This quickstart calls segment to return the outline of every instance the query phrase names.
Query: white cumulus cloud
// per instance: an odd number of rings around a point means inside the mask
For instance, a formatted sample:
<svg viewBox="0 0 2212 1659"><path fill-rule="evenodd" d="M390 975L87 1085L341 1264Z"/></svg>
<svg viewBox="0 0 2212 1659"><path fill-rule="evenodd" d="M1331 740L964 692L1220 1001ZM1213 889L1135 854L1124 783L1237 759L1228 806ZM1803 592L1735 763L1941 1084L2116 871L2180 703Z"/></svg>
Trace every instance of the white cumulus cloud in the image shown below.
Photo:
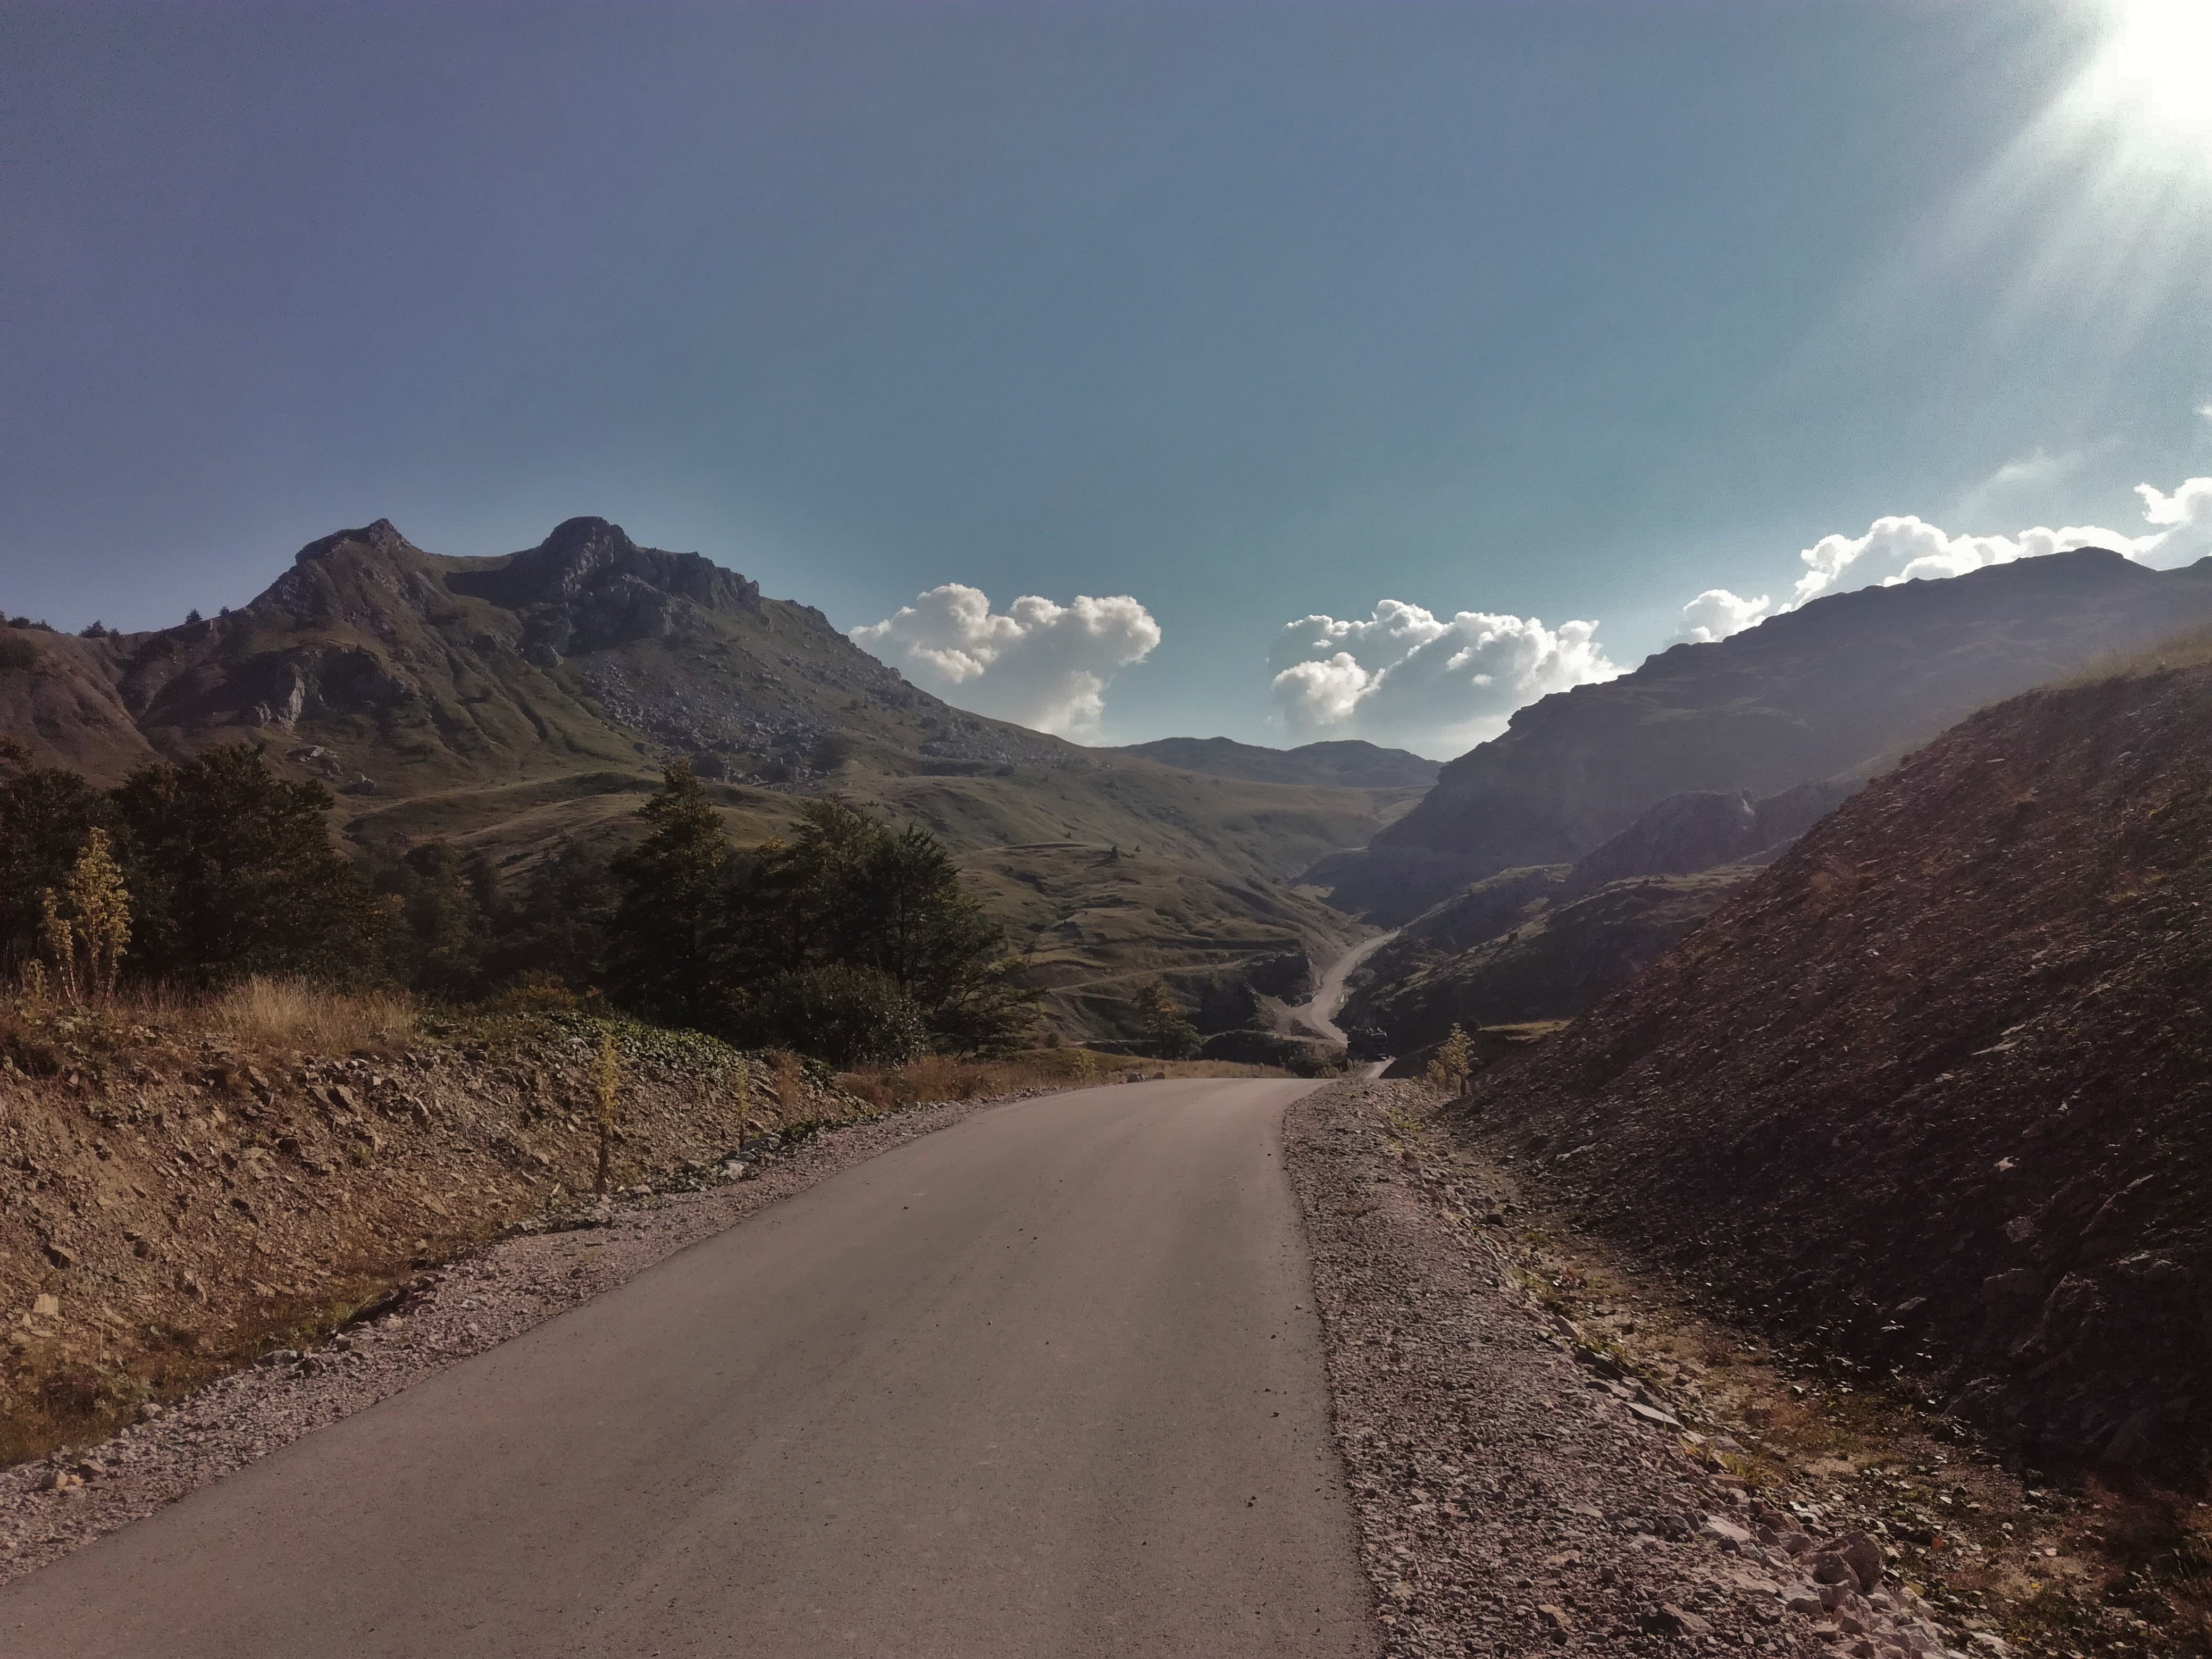
<svg viewBox="0 0 2212 1659"><path fill-rule="evenodd" d="M1725 639L1763 620L1771 604L1769 596L1762 595L1754 599L1741 597L1724 588L1706 589L1682 608L1675 642L1711 642Z"/></svg>
<svg viewBox="0 0 2212 1659"><path fill-rule="evenodd" d="M1132 596L1078 597L1065 605L1035 595L1018 597L1006 613L994 612L987 594L974 587L953 582L928 590L883 621L850 630L852 641L924 688L973 711L1079 740L1097 737L1103 714L1103 696L1115 672L1146 658L1160 643L1161 629L1146 607Z"/></svg>
<svg viewBox="0 0 2212 1659"><path fill-rule="evenodd" d="M2036 527L2011 535L1954 535L1914 515L1884 516L1857 538L1832 533L1800 554L1807 571L1796 582L1790 609L1821 595L1857 587L1955 575L1981 568L2088 546L2104 547L2158 568L2173 568L2212 553L2212 477L2189 478L2170 494L2147 483L2136 486L2150 531L2135 535L2100 526Z"/></svg>
<svg viewBox="0 0 2212 1659"><path fill-rule="evenodd" d="M1500 732L1514 710L1552 692L1617 677L1623 670L1606 658L1593 622L1571 621L1552 629L1536 618L1467 611L1444 619L1418 605L1386 599L1366 620L1312 615L1285 625L1271 653L1272 687L1278 717L1297 740L1357 735L1439 755L1456 754Z"/></svg>

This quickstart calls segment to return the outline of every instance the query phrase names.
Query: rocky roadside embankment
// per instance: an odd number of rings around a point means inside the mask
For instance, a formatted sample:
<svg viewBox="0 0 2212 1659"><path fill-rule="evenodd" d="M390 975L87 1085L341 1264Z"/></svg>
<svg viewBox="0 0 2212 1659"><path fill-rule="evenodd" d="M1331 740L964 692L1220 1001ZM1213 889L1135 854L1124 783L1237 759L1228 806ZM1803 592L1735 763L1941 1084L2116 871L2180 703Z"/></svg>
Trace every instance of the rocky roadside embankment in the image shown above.
<svg viewBox="0 0 2212 1659"><path fill-rule="evenodd" d="M592 1068L602 1029L615 1032L619 1058L612 1176L625 1186L718 1166L747 1133L799 1134L870 1115L818 1069L775 1067L708 1041L634 1025L544 1016L489 1018L337 1058L195 1031L125 1024L88 1016L11 1027L0 1075L0 1459L15 1460L92 1438L266 1350L316 1338L410 1274L503 1231L557 1214L594 1184L599 1141Z"/></svg>
<svg viewBox="0 0 2212 1659"><path fill-rule="evenodd" d="M845 1169L1007 1099L1052 1091L1040 1087L1010 1097L914 1107L784 1143L774 1135L746 1158L685 1169L656 1189L635 1183L610 1203L584 1199L521 1232L412 1278L367 1307L326 1342L306 1350L280 1349L166 1407L148 1402L139 1421L89 1449L69 1449L0 1472L0 1584L30 1572L326 1425L349 1415L628 1279L663 1259Z"/></svg>
<svg viewBox="0 0 2212 1659"><path fill-rule="evenodd" d="M1437 1097L1419 1084L1369 1081L1324 1089L1292 1107L1285 1123L1286 1160L1306 1218L1340 1442L1357 1510L1360 1548L1391 1654L1413 1659L1544 1650L1601 1655L1687 1651L1875 1656L2003 1652L2002 1640L1948 1622L1895 1573L1893 1552L1863 1527L1771 1481L1759 1486L1728 1466L1732 1439L1689 1431L1673 1397L1537 1298L1484 1182L1426 1121Z"/></svg>

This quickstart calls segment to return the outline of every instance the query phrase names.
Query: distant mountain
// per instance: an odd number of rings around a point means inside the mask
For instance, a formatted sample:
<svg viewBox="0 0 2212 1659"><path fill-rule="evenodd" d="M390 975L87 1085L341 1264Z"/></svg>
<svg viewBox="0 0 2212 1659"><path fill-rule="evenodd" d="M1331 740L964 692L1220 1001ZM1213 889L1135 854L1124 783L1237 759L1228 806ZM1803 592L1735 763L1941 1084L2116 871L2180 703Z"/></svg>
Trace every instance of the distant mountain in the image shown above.
<svg viewBox="0 0 2212 1659"><path fill-rule="evenodd" d="M1978 708L2212 620L2212 559L2178 571L2154 572L2106 550L2086 550L1994 567L1959 577L1870 588L1821 599L1718 643L1674 646L1620 679L1551 696L1515 714L1506 733L1447 764L1430 795L1360 852L1329 857L1309 874L1342 905L1378 921L1398 922L1500 869L1576 862L1665 798L1693 791L1771 796L1803 783L1864 777Z"/></svg>
<svg viewBox="0 0 2212 1659"><path fill-rule="evenodd" d="M1135 755L1094 750L951 708L859 649L812 607L763 596L757 583L696 555L641 547L604 519L566 520L538 547L493 559L444 557L416 547L386 520L311 542L260 597L234 612L153 632L84 638L33 627L0 627L0 731L49 763L112 782L134 765L224 743L258 739L283 771L324 779L342 794L343 837L360 847L455 838L520 867L563 838L629 836L640 797L678 757L711 780L736 836L761 840L791 823L799 797L828 790L931 827L964 860L981 892L1024 945L1050 935L1052 994L1078 1030L1144 972L1223 970L1315 946L1329 952L1360 930L1349 918L1282 885L1328 852L1361 844L1407 802L1404 791L1206 776ZM1083 849L1128 858L1091 883Z"/></svg>
<svg viewBox="0 0 2212 1659"><path fill-rule="evenodd" d="M1443 768L1441 763L1402 750L1385 748L1360 740L1322 741L1282 750L1217 737L1210 738L1174 738L1122 747L1109 752L1137 755L1189 771L1261 782L1382 789L1430 787Z"/></svg>
<svg viewBox="0 0 2212 1659"><path fill-rule="evenodd" d="M1595 1224L1723 1288L1750 1316L1856 1358L1871 1372L2027 1443L2046 1467L2100 1461L2172 1476L2212 1457L2212 1322L2205 1317L2212 1255L2203 1196L2212 1185L2212 1030L2205 1017L2212 863L2212 667L2154 669L2033 692L1972 716L1845 801L1654 964L1528 1057L1478 1077L1463 1121Z"/></svg>

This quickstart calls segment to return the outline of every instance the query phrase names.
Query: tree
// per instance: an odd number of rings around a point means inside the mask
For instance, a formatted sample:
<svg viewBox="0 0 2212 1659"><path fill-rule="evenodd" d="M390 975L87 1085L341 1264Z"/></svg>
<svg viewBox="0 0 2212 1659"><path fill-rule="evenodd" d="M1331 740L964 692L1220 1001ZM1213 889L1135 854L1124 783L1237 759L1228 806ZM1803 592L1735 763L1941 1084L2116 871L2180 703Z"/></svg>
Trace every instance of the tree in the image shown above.
<svg viewBox="0 0 2212 1659"><path fill-rule="evenodd" d="M0 787L0 949L21 960L31 959L43 946L42 893L64 887L94 828L109 832L112 847L120 824L112 801L78 774L66 769L31 766L19 747L10 758L20 769Z"/></svg>
<svg viewBox="0 0 2212 1659"><path fill-rule="evenodd" d="M688 763L678 761L666 769L663 788L637 814L651 829L646 841L616 860L612 871L618 895L613 917L611 976L622 1000L653 1018L702 1029L717 1023L726 1001L723 974L733 853L720 819Z"/></svg>
<svg viewBox="0 0 2212 1659"><path fill-rule="evenodd" d="M596 988L608 981L617 895L609 860L602 853L573 842L559 847L532 866L518 883L509 882L493 892L492 937L488 944L483 969L488 983L502 983L526 974L553 978L574 988Z"/></svg>
<svg viewBox="0 0 2212 1659"><path fill-rule="evenodd" d="M1195 1054L1200 1045L1197 1029L1185 1018L1181 1005L1164 979L1155 977L1139 988L1132 1003L1140 1030L1158 1056L1167 1059L1187 1059Z"/></svg>
<svg viewBox="0 0 2212 1659"><path fill-rule="evenodd" d="M42 894L42 929L64 997L74 1003L82 994L103 1000L112 998L119 963L131 939L130 899L104 829L93 828L60 895L49 889Z"/></svg>
<svg viewBox="0 0 2212 1659"><path fill-rule="evenodd" d="M932 1046L951 1052L996 1052L1011 1046L1034 1018L1035 995L1017 979L1018 966L1000 929L966 891L951 855L934 836L915 825L897 830L835 799L806 802L794 836L761 848L739 902L748 961L771 964L786 976L836 966L880 974L918 1014Z"/></svg>
<svg viewBox="0 0 2212 1659"><path fill-rule="evenodd" d="M395 923L387 939L387 962L394 975L410 988L453 1001L478 995L486 987L486 957L489 948L498 885L496 869L483 852L465 853L440 839L417 846L380 868L373 877L372 888L397 907Z"/></svg>
<svg viewBox="0 0 2212 1659"><path fill-rule="evenodd" d="M869 967L835 963L777 975L755 990L745 1009L748 1036L754 1042L803 1050L841 1068L901 1066L927 1048L929 1036L921 1012L888 975Z"/></svg>
<svg viewBox="0 0 2212 1659"><path fill-rule="evenodd" d="M137 906L136 961L141 973L189 983L211 983L249 973L290 973L341 981L374 977L380 972L384 913L331 840L328 815L335 799L319 781L285 781L271 771L258 744L212 748L181 764L154 763L133 772L112 796L124 830L123 873Z"/></svg>
<svg viewBox="0 0 2212 1659"><path fill-rule="evenodd" d="M1425 1080L1444 1095L1455 1098L1466 1093L1474 1069L1474 1043L1460 1024L1455 1023L1432 1057L1425 1073Z"/></svg>

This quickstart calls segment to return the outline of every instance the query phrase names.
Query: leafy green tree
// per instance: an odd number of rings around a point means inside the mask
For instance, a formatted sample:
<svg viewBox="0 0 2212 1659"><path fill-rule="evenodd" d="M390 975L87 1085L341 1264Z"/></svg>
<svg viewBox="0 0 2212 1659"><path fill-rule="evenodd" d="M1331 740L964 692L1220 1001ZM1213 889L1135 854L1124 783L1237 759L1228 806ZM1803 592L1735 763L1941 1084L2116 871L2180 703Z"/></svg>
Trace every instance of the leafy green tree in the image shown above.
<svg viewBox="0 0 2212 1659"><path fill-rule="evenodd" d="M479 995L487 987L486 966L498 897L497 872L483 851L465 854L441 839L416 846L377 869L371 885L397 908L387 945L387 962L393 975L410 988L453 1001Z"/></svg>
<svg viewBox="0 0 2212 1659"><path fill-rule="evenodd" d="M888 975L873 968L834 963L780 975L755 988L745 1006L751 1040L768 1045L799 1048L839 1067L901 1065L927 1048L929 1036L921 1012Z"/></svg>
<svg viewBox="0 0 2212 1659"><path fill-rule="evenodd" d="M68 769L28 766L17 749L15 774L0 785L0 951L18 961L32 960L42 947L42 894L47 889L62 890L95 827L117 836L120 826L112 801L80 775Z"/></svg>
<svg viewBox="0 0 2212 1659"><path fill-rule="evenodd" d="M484 977L491 984L506 983L526 975L557 980L568 987L581 989L602 987L608 982L618 894L609 860L601 851L571 842L549 853L520 878L501 884L495 892L490 937L484 958Z"/></svg>
<svg viewBox="0 0 2212 1659"><path fill-rule="evenodd" d="M1158 1057L1170 1059L1188 1059L1197 1054L1201 1041L1194 1025L1186 1018L1180 1003L1164 979L1155 977L1139 988L1133 1001L1133 1008L1140 1030Z"/></svg>
<svg viewBox="0 0 2212 1659"><path fill-rule="evenodd" d="M623 1001L658 1020L702 1029L719 1024L726 1006L730 887L735 870L732 848L714 807L687 762L678 761L665 770L664 787L637 814L650 828L645 841L615 860L612 872L617 895L612 923L610 976Z"/></svg>
<svg viewBox="0 0 2212 1659"><path fill-rule="evenodd" d="M919 1014L932 1046L951 1052L995 1052L1012 1046L1034 1018L1035 995L1020 982L1003 933L966 891L951 855L934 836L915 825L897 830L838 800L807 801L793 838L761 848L740 905L746 919L739 932L757 943L748 959L775 963L784 975L836 965L879 973Z"/></svg>
<svg viewBox="0 0 2212 1659"><path fill-rule="evenodd" d="M216 747L179 764L155 763L136 770L112 796L125 834L122 841L124 879L137 902L132 958L138 973L185 983L214 981L251 972L297 973L339 981L374 977L380 971L384 912L331 842L327 815L335 800L319 781L287 782L271 771L258 744Z"/></svg>

